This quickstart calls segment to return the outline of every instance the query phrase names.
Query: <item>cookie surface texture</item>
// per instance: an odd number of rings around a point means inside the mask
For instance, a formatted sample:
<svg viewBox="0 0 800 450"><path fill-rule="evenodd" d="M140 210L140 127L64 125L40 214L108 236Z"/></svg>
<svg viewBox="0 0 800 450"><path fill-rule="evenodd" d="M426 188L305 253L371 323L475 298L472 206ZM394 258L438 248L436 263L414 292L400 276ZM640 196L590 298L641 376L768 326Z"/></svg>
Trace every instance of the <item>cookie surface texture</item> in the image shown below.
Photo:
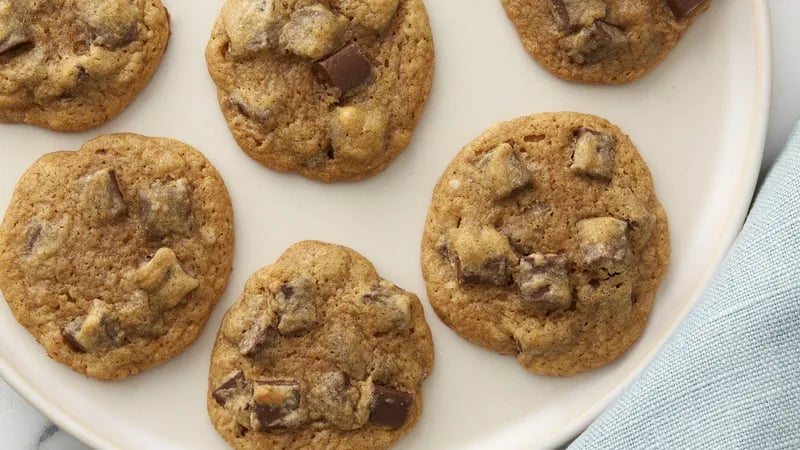
<svg viewBox="0 0 800 450"><path fill-rule="evenodd" d="M631 82L643 76L664 60L696 18L710 6L711 0L501 0L503 5L527 52L552 74L565 80L590 83L614 84Z"/></svg>
<svg viewBox="0 0 800 450"><path fill-rule="evenodd" d="M78 131L101 125L121 112L145 86L155 71L166 48L170 32L167 11L158 0L0 0L0 122L25 123L61 131Z"/></svg>
<svg viewBox="0 0 800 450"><path fill-rule="evenodd" d="M14 315L54 359L87 376L100 379L122 379L162 363L181 352L198 337L226 285L231 268L233 249L232 208L225 184L210 162L200 152L178 141L127 134L99 136L83 145L79 151L64 151L45 154L19 180L0 229L0 287Z"/></svg>
<svg viewBox="0 0 800 450"><path fill-rule="evenodd" d="M434 59L433 41L426 11L422 0L333 0L321 2L294 0L227 0L215 25L205 53L209 71L217 87L219 104L234 138L247 155L271 169L298 173L306 177L325 182L358 180L380 173L409 143L428 96L432 82Z"/></svg>
<svg viewBox="0 0 800 450"><path fill-rule="evenodd" d="M387 448L413 428L422 412L422 383L431 371L434 359L432 338L418 297L379 277L371 263L351 249L316 241L305 241L293 245L273 264L257 271L248 279L243 293L225 315L211 357L207 404L211 421L225 440L236 449L281 448L376 449Z"/></svg>
<svg viewBox="0 0 800 450"><path fill-rule="evenodd" d="M430 302L445 323L467 340L502 354L516 355L519 363L532 373L565 376L602 366L623 354L639 336L647 320L658 287L668 266L670 247L667 217L655 194L649 170L628 137L620 129L600 117L564 111L527 116L493 126L459 152L435 186L422 241L422 267Z"/></svg>

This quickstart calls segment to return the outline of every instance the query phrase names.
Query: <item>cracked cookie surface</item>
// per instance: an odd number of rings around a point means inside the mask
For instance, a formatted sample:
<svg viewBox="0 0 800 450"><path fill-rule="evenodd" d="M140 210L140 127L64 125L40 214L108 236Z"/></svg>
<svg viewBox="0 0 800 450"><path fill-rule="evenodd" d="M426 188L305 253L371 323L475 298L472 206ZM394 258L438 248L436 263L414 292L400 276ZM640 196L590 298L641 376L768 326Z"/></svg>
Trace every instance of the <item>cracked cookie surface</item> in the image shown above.
<svg viewBox="0 0 800 450"><path fill-rule="evenodd" d="M435 186L422 241L422 267L431 304L445 323L468 340L502 354L516 355L519 363L532 373L565 376L596 368L616 359L638 338L647 320L654 297L669 264L670 244L667 217L655 194L649 170L628 137L620 129L600 117L564 111L523 117L492 127L460 151Z"/></svg>
<svg viewBox="0 0 800 450"><path fill-rule="evenodd" d="M79 131L101 125L121 112L145 86L153 74L166 48L169 35L169 22L166 10L158 0L0 0L0 122L25 123L61 131Z"/></svg>
<svg viewBox="0 0 800 450"><path fill-rule="evenodd" d="M710 6L710 0L502 0L503 5L527 52L551 73L560 78L571 81L611 84L630 82L642 77L660 63L669 53L696 18Z"/></svg>
<svg viewBox="0 0 800 450"><path fill-rule="evenodd" d="M249 278L241 296L224 316L211 357L207 406L213 424L226 441L236 449L283 448L377 449L388 447L413 428L422 411L422 382L430 373L433 363L433 343L420 301L416 296L379 277L371 263L350 248L314 241L305 241L293 245L273 264L259 270Z"/></svg>
<svg viewBox="0 0 800 450"><path fill-rule="evenodd" d="M0 287L16 319L34 336L52 358L88 376L100 379L122 379L157 365L178 354L196 339L225 287L231 269L233 250L232 208L226 187L211 163L196 150L175 140L126 134L113 134L92 139L78 150L49 153L38 160L19 180L0 229Z"/></svg>
<svg viewBox="0 0 800 450"><path fill-rule="evenodd" d="M250 157L273 170L295 172L312 179L328 182L362 179L380 173L408 145L430 91L434 61L433 41L423 0L339 0L322 1L294 0L227 0L215 25L205 53L209 71L217 87L219 104L235 140Z"/></svg>

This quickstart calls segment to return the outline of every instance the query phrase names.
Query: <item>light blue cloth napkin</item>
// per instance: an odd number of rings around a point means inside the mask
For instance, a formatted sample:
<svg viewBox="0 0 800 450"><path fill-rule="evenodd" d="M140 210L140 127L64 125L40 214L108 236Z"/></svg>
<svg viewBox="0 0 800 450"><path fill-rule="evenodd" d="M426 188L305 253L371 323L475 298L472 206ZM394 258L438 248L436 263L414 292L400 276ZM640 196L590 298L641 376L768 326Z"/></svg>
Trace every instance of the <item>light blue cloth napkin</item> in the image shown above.
<svg viewBox="0 0 800 450"><path fill-rule="evenodd" d="M569 449L674 449L772 449L777 448L800 449L800 127L799 123L782 154L765 180L743 229L715 276L696 306L641 375L600 418L571 445Z"/></svg>

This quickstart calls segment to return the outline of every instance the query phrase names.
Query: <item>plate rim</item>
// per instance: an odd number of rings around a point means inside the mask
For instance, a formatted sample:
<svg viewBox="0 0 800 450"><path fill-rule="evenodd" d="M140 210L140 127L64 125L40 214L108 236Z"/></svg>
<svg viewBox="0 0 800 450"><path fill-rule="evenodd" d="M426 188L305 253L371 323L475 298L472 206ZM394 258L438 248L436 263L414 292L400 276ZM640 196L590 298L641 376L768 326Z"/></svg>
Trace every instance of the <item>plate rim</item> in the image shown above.
<svg viewBox="0 0 800 450"><path fill-rule="evenodd" d="M731 208L729 224L721 234L718 245L703 272L701 278L690 299L679 311L674 322L657 338L656 343L630 372L610 391L587 410L536 441L524 440L527 448L553 448L561 446L577 436L595 420L645 368L694 306L736 238L749 211L750 203L743 203L737 207ZM741 192L752 198L760 172L760 166L763 158L770 112L772 81L772 41L769 0L751 0L756 31L755 36L756 65L755 70L757 81L754 87L755 100L754 117L761 120L753 121L748 146L749 150L743 182L739 184ZM92 448L123 449L93 432L56 404L50 402L5 359L0 354L0 377L33 407L62 430Z"/></svg>

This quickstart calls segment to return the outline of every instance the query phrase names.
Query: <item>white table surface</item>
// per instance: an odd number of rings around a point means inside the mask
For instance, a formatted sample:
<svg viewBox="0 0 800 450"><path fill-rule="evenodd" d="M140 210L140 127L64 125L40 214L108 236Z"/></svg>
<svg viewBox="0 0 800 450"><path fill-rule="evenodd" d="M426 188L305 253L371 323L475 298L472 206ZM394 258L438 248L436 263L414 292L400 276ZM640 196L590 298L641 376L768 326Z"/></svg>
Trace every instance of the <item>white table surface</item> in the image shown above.
<svg viewBox="0 0 800 450"><path fill-rule="evenodd" d="M779 153L794 124L800 119L800 44L800 0L770 0L772 18L774 59L772 105L762 173L767 170ZM8 450L86 450L85 446L53 425L49 420L40 414L0 379L0 440L2 448Z"/></svg>

